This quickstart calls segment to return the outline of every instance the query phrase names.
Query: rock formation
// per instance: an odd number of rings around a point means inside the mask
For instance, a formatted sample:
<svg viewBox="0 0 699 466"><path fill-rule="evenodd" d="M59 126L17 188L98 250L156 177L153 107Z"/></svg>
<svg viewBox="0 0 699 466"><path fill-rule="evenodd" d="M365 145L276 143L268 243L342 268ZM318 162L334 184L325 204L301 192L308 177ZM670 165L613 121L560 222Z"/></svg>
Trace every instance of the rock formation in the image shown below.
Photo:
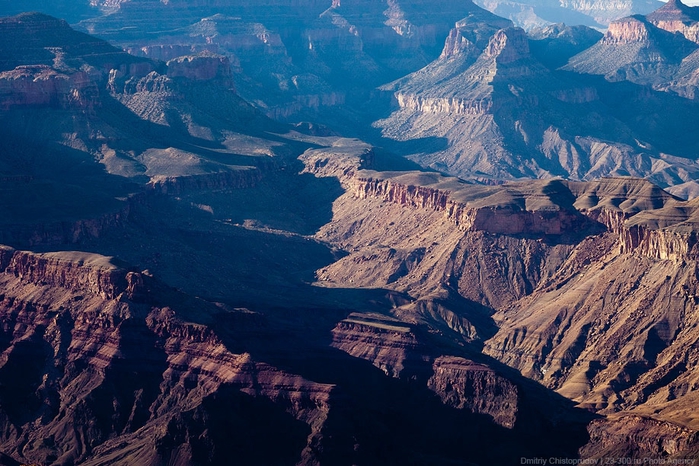
<svg viewBox="0 0 699 466"><path fill-rule="evenodd" d="M98 15L80 26L107 36L140 56L134 57L39 13L0 20L3 41L13 46L0 54L0 245L0 298L0 462L63 464L226 464L233 459L245 464L515 464L525 458L690 458L698 452L696 415L698 265L697 200L680 200L638 174L691 193L697 173L690 95L669 94L692 81L696 44L689 38L694 12L674 1L648 17L635 16L613 22L604 37L584 28L549 26L528 34L470 3L435 2L428 11L419 0L273 0L264 2L131 0L91 3ZM630 59L596 77L582 66L607 66L599 54L610 52ZM264 114L283 118L326 117L291 126L269 120ZM383 138L361 126L379 116ZM343 128L383 143L373 145L336 129ZM573 4L576 10L596 10L600 4ZM422 170L403 156L441 171ZM652 79L667 71L663 89Z"/></svg>
<svg viewBox="0 0 699 466"><path fill-rule="evenodd" d="M690 351L696 337L693 323L696 292L694 203L679 200L646 181L619 178L588 182L557 181L484 187L429 173L384 173L359 171L347 184L349 192L336 201L334 221L321 229L319 236L343 247L351 254L318 272L324 286L381 285L408 294L416 301L398 306L392 314L405 322L422 322L463 341L484 341L485 352L591 410L609 416L589 424L590 442L579 451L583 458L599 458L608 455L690 458L696 450L696 424L686 411L696 397L690 385L697 372ZM500 231L497 222L484 223L484 232L476 228L459 229L445 207L457 200L472 210L506 209L509 203L518 202L524 212L564 212L588 219L561 230L570 240L542 227L546 219L516 231ZM445 400L458 404L459 394L445 391L452 370L471 380L459 367L436 359L434 378L429 384ZM410 345L377 346L383 349L361 354L351 345L347 350L383 365L387 354L404 355L391 361L405 361L405 347L415 351L414 339ZM456 325L446 313L427 310L441 305L457 313L467 324ZM490 335L486 309L493 309L497 330ZM391 222L378 227L375 218L391 218ZM502 386L485 390L506 396ZM402 335L415 334L406 327ZM453 300L456 292L465 301ZM403 324L386 322L392 328ZM619 429L625 434L608 434Z"/></svg>

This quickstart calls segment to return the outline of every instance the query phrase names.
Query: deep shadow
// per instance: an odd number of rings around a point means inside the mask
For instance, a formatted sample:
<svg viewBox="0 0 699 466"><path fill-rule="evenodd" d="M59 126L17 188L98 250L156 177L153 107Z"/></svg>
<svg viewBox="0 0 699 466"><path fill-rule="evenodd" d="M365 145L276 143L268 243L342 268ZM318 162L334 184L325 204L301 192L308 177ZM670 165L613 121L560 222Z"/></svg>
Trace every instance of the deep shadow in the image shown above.
<svg viewBox="0 0 699 466"><path fill-rule="evenodd" d="M450 461L484 464L515 464L523 456L547 456L576 457L577 451L587 440L585 425L593 416L573 408L573 403L535 383L524 379L515 371L473 350L456 348L449 340L441 341L432 339L427 332L417 328L417 335L433 357L449 353L490 365L520 388L518 420L513 430L497 425L490 416L451 408L442 404L438 397L426 387L426 381L432 375L430 362L414 363L406 368L407 377L399 379L390 378L370 363L329 347L330 330L334 324L331 319L304 320L304 329L295 329L279 324L274 312L270 312L264 326L255 326L254 337L244 335L249 332L238 322L237 326L221 324L216 326L226 343L235 351L246 350L258 359L313 381L333 384L337 386L325 428L332 436L324 440L321 459L327 464L446 464ZM310 313L337 314L340 310L299 308L284 311L298 315ZM360 309L367 309L359 298L355 303Z"/></svg>

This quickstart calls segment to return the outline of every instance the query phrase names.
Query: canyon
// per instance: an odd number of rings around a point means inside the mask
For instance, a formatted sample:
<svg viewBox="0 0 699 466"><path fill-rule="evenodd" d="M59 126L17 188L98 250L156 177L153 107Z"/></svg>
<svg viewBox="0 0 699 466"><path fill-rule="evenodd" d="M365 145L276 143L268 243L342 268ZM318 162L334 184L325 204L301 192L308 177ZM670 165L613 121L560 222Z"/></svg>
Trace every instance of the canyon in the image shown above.
<svg viewBox="0 0 699 466"><path fill-rule="evenodd" d="M315 465L390 464L521 464L522 458L685 461L699 455L696 406L699 273L699 217L693 83L696 46L694 9L672 0L655 11L645 2L577 2L555 6L492 1L489 10L516 12L507 20L468 2L370 1L363 0L163 1L130 0L57 3L44 11L0 18L0 452L0 464L104 465L279 464ZM584 26L551 25L543 11L564 11L608 27L604 34ZM15 13L15 6L0 2L0 12Z"/></svg>

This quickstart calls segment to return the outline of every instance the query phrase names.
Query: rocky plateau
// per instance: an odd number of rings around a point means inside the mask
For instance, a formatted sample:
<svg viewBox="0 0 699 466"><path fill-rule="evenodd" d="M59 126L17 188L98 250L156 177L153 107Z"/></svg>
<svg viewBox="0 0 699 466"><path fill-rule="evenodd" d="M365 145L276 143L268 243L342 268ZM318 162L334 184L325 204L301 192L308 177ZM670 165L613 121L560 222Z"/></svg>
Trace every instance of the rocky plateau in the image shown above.
<svg viewBox="0 0 699 466"><path fill-rule="evenodd" d="M675 0L650 13L652 4L640 2L491 2L488 12L473 3L417 0L113 1L29 3L41 11L0 18L0 464L84 465L510 465L527 458L670 463L695 460L699 454L698 394L699 212L694 90L697 13ZM609 25L604 34L582 25L551 24L561 11L587 25ZM0 12L16 14L16 5L0 1Z"/></svg>

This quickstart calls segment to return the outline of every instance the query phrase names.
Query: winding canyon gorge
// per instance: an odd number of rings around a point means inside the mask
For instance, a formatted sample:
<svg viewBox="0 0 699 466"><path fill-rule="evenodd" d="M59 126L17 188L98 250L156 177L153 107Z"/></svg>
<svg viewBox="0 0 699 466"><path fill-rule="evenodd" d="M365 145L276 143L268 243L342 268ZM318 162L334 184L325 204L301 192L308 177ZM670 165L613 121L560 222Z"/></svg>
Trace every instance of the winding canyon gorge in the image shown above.
<svg viewBox="0 0 699 466"><path fill-rule="evenodd" d="M699 458L699 216L699 8L670 1L423 0L0 0L0 465L383 465L694 464Z"/></svg>

